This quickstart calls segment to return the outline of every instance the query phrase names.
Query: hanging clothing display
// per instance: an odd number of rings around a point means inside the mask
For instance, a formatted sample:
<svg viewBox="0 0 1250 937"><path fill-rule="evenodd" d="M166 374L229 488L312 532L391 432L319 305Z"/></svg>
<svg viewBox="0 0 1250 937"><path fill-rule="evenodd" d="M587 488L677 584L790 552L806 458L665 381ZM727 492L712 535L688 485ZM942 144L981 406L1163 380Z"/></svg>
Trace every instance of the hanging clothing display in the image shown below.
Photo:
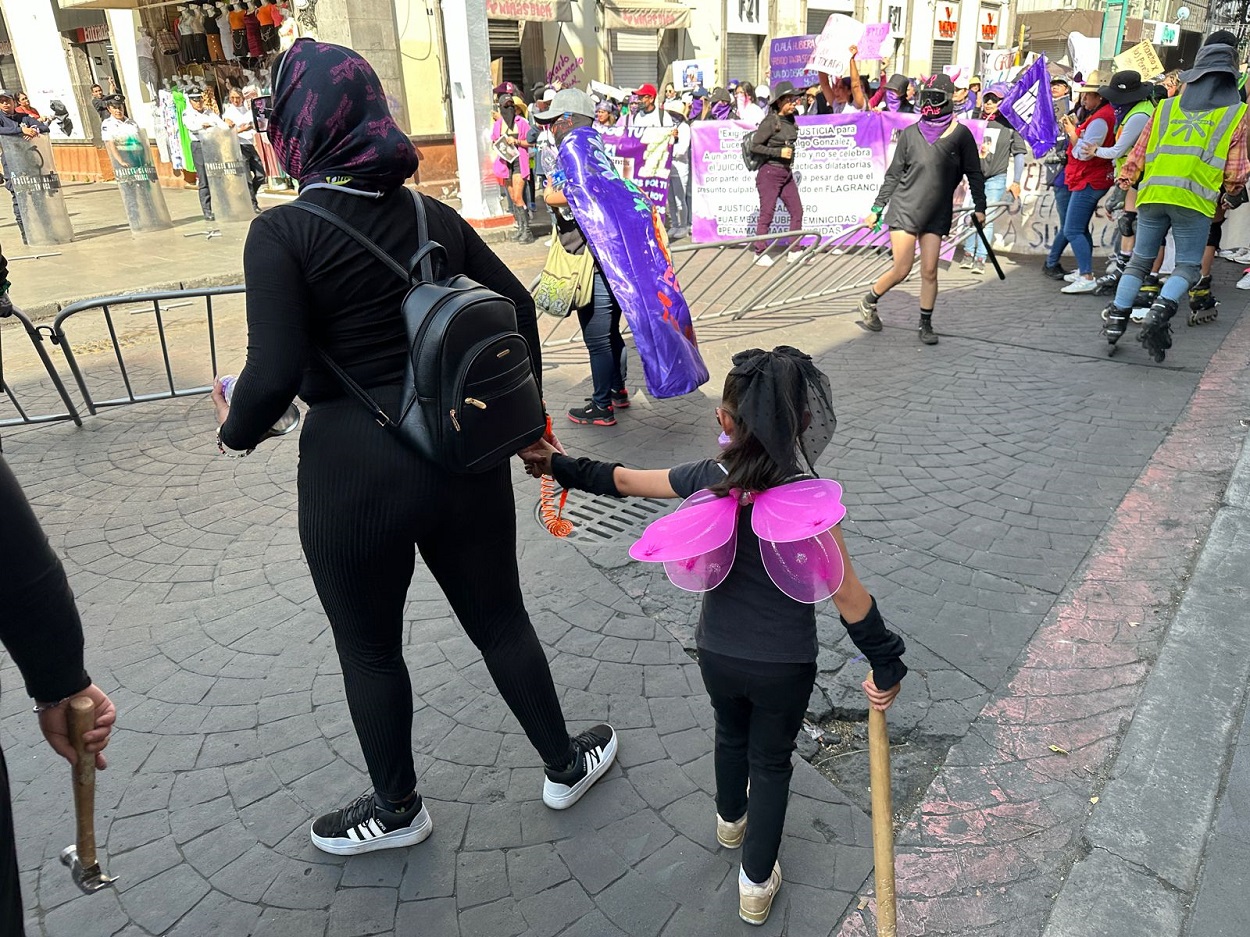
<svg viewBox="0 0 1250 937"><path fill-rule="evenodd" d="M253 57L258 58L264 55L264 46L261 34L261 24L257 13L249 11L245 16L244 24L246 33L247 55Z"/></svg>
<svg viewBox="0 0 1250 937"><path fill-rule="evenodd" d="M205 30L209 60L216 62L224 61L225 57L217 19L210 14L206 14L202 20Z"/></svg>
<svg viewBox="0 0 1250 937"><path fill-rule="evenodd" d="M233 61L237 59L234 47L232 32L231 15L230 11L226 10L217 18L218 32L222 46L223 57L228 61Z"/></svg>
<svg viewBox="0 0 1250 937"><path fill-rule="evenodd" d="M191 136L184 125L182 117L184 113L189 106L185 94L180 91L174 91L173 97L176 121L176 137L183 164L181 168L185 170L195 172L196 168L191 153Z"/></svg>
<svg viewBox="0 0 1250 937"><path fill-rule="evenodd" d="M209 61L207 38L204 20L197 12L193 11L185 17L190 31L190 44L192 55L191 62L200 63Z"/></svg>

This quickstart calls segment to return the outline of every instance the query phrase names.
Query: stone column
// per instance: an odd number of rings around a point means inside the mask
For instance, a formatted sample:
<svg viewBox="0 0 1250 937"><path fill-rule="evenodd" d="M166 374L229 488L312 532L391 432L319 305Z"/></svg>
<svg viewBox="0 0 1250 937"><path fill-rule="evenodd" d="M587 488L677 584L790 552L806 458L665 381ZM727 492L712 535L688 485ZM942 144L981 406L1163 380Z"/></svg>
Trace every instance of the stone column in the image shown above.
<svg viewBox="0 0 1250 937"><path fill-rule="evenodd" d="M320 40L349 47L360 53L370 64L378 75L386 93L391 112L400 127L406 131L410 130L400 51L400 39L393 0L319 0L315 3L316 37Z"/></svg>
<svg viewBox="0 0 1250 937"><path fill-rule="evenodd" d="M451 91L451 105L457 156L462 214L470 223L480 227L495 227L511 221L503 213L493 172L490 140L492 100L492 84L489 67L490 59L485 0L441 0L448 64L448 79Z"/></svg>

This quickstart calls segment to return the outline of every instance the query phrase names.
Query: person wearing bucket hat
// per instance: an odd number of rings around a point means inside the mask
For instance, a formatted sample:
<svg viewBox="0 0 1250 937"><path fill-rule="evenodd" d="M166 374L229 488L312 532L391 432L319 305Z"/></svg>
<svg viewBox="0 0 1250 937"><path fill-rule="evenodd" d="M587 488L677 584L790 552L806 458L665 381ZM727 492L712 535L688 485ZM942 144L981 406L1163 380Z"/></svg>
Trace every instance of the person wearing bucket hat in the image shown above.
<svg viewBox="0 0 1250 937"><path fill-rule="evenodd" d="M1055 236L1048 258L1046 272L1051 275L1060 269L1059 262L1063 249L1071 244L1078 268L1061 291L1068 294L1093 293L1098 287L1093 272L1093 244L1090 226L1099 202L1112 186L1114 169L1112 160L1097 156L1081 144L1094 143L1095 148L1110 146L1114 140L1115 113L1113 107L1100 94L1101 81L1098 71L1092 71L1080 88L1080 106L1076 113L1067 115L1059 122L1067 143L1067 162L1061 175L1054 183L1056 203L1063 229Z"/></svg>
<svg viewBox="0 0 1250 937"><path fill-rule="evenodd" d="M1112 160L1117 175L1129 153L1136 144L1155 109L1152 97L1153 85L1142 81L1138 71L1124 70L1113 74L1109 82L1099 88L1100 95L1113 106L1116 117L1115 141L1110 146L1098 147L1091 141L1080 144L1084 153ZM1131 189L1125 195L1124 207L1118 221L1119 248L1112 253L1107 274L1098 278L1095 292L1104 293L1113 291L1132 253L1136 223L1136 191Z"/></svg>
<svg viewBox="0 0 1250 937"><path fill-rule="evenodd" d="M1112 348L1124 332L1133 300L1170 230L1176 249L1176 264L1145 317L1138 338L1151 358L1161 363L1172 344L1170 322L1185 295L1198 281L1213 222L1225 202L1240 195L1250 174L1250 156L1247 151L1250 117L1239 93L1235 37L1230 33L1215 33L1199 51L1193 67L1179 76L1184 85L1179 95L1162 101L1121 170L1116 182L1125 190L1139 180L1137 239L1130 264L1120 280L1114 300L1105 311L1105 333Z"/></svg>
<svg viewBox="0 0 1250 937"><path fill-rule="evenodd" d="M1008 192L1018 200L1021 193L1020 183L1024 179L1025 157L1028 147L1023 138L997 111L1009 88L1007 84L992 84L982 95L981 117L987 122L980 151L982 171L984 175L987 204L1002 201ZM983 275L987 256L986 242L993 243L994 230L992 221L987 221L984 227L984 242L974 230L964 245L965 258L961 266L976 275Z"/></svg>
<svg viewBox="0 0 1250 937"><path fill-rule="evenodd" d="M874 333L884 328L876 308L880 298L910 275L919 246L921 268L919 339L926 346L939 343L930 323L938 292L938 266L942 241L949 233L953 219L953 198L960 181L966 177L978 222L985 222L986 203L984 177L977 145L969 129L954 119L954 84L949 76L941 74L922 80L917 94L922 118L899 133L898 144L872 208L864 224L875 231L883 217L888 225L894 266L879 277L860 302L858 326Z"/></svg>
<svg viewBox="0 0 1250 937"><path fill-rule="evenodd" d="M756 230L758 238L768 234L773 221L778 200L782 201L789 215L789 230L802 229L803 209L796 178L792 170L798 134L795 118L800 92L788 81L781 81L772 90L768 110L751 139L751 152L765 159L756 174L756 184L760 199ZM757 265L771 266L774 260L767 252L770 243L761 239L754 246ZM779 239L776 245L789 245L788 239Z"/></svg>

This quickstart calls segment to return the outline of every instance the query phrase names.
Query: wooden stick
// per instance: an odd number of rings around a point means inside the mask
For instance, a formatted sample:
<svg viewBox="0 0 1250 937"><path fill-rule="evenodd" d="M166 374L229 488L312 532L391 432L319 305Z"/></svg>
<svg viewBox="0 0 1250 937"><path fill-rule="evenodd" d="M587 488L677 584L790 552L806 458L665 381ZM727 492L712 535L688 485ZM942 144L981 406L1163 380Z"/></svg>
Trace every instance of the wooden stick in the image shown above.
<svg viewBox="0 0 1250 937"><path fill-rule="evenodd" d="M73 769L73 790L77 827L76 847L79 861L82 869L88 869L97 864L97 853L94 824L95 778L95 755L86 752L84 734L95 726L95 702L88 696L79 696L72 699L68 705L68 722L69 738L77 753L77 763Z"/></svg>
<svg viewBox="0 0 1250 937"><path fill-rule="evenodd" d="M889 737L885 714L870 706L868 724L870 775L876 902L877 937L897 937L896 912L893 819Z"/></svg>

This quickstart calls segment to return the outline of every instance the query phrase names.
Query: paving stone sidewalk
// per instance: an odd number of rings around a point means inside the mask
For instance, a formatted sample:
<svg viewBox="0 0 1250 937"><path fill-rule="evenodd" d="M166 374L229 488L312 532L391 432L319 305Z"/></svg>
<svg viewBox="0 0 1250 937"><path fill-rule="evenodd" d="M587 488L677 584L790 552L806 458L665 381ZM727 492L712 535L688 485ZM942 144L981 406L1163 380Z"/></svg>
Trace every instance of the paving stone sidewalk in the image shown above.
<svg viewBox="0 0 1250 937"><path fill-rule="evenodd" d="M10 758L32 935L370 934L571 935L830 934L861 891L871 866L869 825L851 767L840 789L800 762L781 857L786 883L769 925L755 930L736 920L735 856L714 843L709 709L688 649L694 602L624 557L628 540L556 542L533 520L534 484L517 472L521 564L530 607L574 727L607 717L621 732L621 763L574 810L554 814L540 803L540 767L429 577L418 570L407 610L418 770L436 829L423 846L344 860L315 852L306 839L309 819L367 787L328 630L299 552L294 513L295 440L266 444L246 461L215 459L206 402L186 399L113 410L86 422L6 432L5 450L66 562L86 620L91 672L119 703L119 728L99 790L100 839L118 890L82 898L55 857L72 834L66 770L36 739L15 669L1 668L0 737ZM1152 366L1134 344L1109 361L1097 332L1097 300L1062 298L1026 264L1003 285L952 272L936 316L943 343L926 349L915 341L914 302L901 293L882 301L886 332L870 336L853 327L847 301L699 329L714 380L697 394L662 402L639 395L614 429L571 427L560 435L572 450L656 467L715 452L712 411L731 353L752 345L795 344L813 353L834 382L840 428L820 467L847 487L849 549L889 619L906 634L913 673L890 720L897 737L941 759L1000 687L1187 402L1240 311L1230 301L1216 324L1181 331L1166 367ZM834 616L821 613L821 676L812 718L863 713L855 688L863 673ZM580 401L588 389L584 350L575 345L548 355L547 398L554 412Z"/></svg>

